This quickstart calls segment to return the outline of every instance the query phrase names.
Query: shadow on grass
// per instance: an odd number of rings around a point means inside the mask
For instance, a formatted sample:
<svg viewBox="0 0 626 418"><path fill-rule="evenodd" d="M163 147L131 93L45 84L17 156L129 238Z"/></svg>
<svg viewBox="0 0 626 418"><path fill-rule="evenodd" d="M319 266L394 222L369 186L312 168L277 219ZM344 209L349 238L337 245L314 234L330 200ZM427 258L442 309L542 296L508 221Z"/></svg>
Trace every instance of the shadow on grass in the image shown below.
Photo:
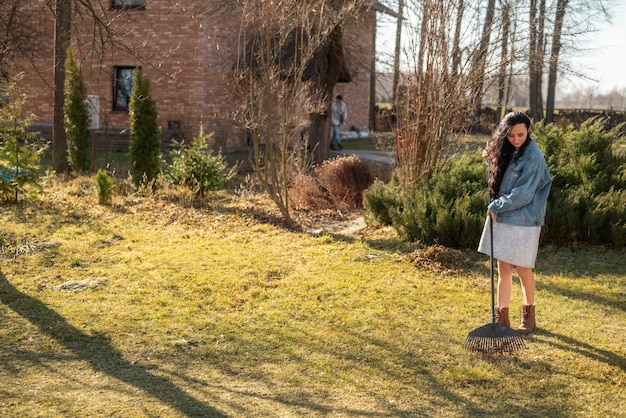
<svg viewBox="0 0 626 418"><path fill-rule="evenodd" d="M565 352L576 352L592 360L602 362L611 366L617 367L626 372L626 358L609 351L596 348L589 344L577 340L565 335L559 334L543 329L538 329L534 336L536 340Z"/></svg>
<svg viewBox="0 0 626 418"><path fill-rule="evenodd" d="M537 270L543 274L560 275L558 274L573 275L591 277L591 278L606 274L624 275L624 258L626 255L626 250L622 249L615 249L599 246L584 245L576 249L546 245L539 249Z"/></svg>
<svg viewBox="0 0 626 418"><path fill-rule="evenodd" d="M68 225L79 227L89 224L89 229L103 234L106 228L100 220L86 214L79 209L47 202L44 207L35 202L27 201L22 201L17 204L13 203L7 203L0 206L13 211L11 222L28 225L36 223L38 228L43 229L46 236L51 236L56 231ZM42 222L46 217L50 219L46 222Z"/></svg>
<svg viewBox="0 0 626 418"><path fill-rule="evenodd" d="M168 380L150 373L145 367L134 364L123 358L121 354L113 348L109 340L104 335L87 335L69 324L63 317L40 301L20 291L13 286L0 270L0 301L29 322L39 328L40 332L52 338L76 355L78 359L88 362L95 371L101 372L143 391L187 416L216 417L225 417L226 415L194 398Z"/></svg>
<svg viewBox="0 0 626 418"><path fill-rule="evenodd" d="M379 239L373 238L375 239L365 239L364 241L367 245L373 249L381 251L390 252L397 252L403 254L408 254L414 251L419 245L412 243L408 243L398 238L387 238Z"/></svg>
<svg viewBox="0 0 626 418"><path fill-rule="evenodd" d="M423 354L434 348L428 342L421 343L416 341L415 345L401 356L401 364L405 370L416 370L427 384L425 386L435 397L456 405L463 405L463 413L468 417L491 416L545 416L546 411L551 411L550 416L554 418L564 418L570 415L558 408L564 405L551 406L545 403L538 403L533 406L519 404L517 400L507 397L504 393L501 397L490 399L489 395L481 396L468 396L456 393L454 389L454 384L447 383L445 379L424 367L419 365L420 358L426 364L431 360ZM514 356L482 356L483 360L488 362L497 368L503 367L508 370L508 363L517 361ZM382 350L399 350L387 341L377 339L373 339L368 342L374 344ZM389 374L390 378L402 380L403 376L392 373L390 368L383 363L376 366ZM432 410L420 411L419 416L436 416L441 413L436 408ZM483 384L491 385L492 384L478 381L473 383L465 382L464 385L473 385L479 390ZM492 389L488 387L487 391L491 393Z"/></svg>
<svg viewBox="0 0 626 418"><path fill-rule="evenodd" d="M551 293L560 295L572 299L590 302L602 307L609 307L618 310L626 311L626 304L623 298L618 295L614 299L606 297L592 291L583 291L578 288L574 290L564 286L560 286L554 283L547 283L544 281L539 280L536 285L538 290L547 291Z"/></svg>

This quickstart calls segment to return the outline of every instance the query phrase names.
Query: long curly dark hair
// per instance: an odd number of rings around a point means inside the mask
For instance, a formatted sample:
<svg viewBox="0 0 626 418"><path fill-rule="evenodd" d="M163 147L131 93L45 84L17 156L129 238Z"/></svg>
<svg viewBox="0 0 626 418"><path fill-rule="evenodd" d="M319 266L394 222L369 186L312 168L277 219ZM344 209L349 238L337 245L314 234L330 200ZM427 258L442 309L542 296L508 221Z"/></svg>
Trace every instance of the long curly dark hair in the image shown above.
<svg viewBox="0 0 626 418"><path fill-rule="evenodd" d="M500 188L504 174L511 161L511 159L515 151L515 147L508 141L507 136L511 128L516 125L522 123L529 129L531 122L529 117L523 112L516 111L506 114L494 132L490 141L487 147L487 159L489 163L489 176L488 189L491 202L499 197ZM530 143L530 130L526 139L521 147L516 159L522 156L525 150Z"/></svg>

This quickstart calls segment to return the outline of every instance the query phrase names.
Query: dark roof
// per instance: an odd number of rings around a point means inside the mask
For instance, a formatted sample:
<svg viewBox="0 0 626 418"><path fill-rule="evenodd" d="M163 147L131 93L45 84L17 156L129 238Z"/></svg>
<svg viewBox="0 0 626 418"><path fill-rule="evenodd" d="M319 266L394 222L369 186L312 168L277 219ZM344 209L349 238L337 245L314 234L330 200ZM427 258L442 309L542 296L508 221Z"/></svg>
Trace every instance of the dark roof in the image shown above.
<svg viewBox="0 0 626 418"><path fill-rule="evenodd" d="M396 18L398 17L398 13L397 12L382 4L379 1L375 0L370 0L370 7L371 7L378 12L384 13L391 16Z"/></svg>

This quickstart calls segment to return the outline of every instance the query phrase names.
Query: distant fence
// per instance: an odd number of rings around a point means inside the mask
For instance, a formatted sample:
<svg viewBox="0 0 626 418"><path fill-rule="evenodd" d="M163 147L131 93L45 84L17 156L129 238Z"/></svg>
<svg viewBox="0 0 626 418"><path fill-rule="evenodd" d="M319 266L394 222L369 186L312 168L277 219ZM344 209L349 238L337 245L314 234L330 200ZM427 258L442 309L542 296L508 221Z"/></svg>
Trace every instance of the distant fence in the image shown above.
<svg viewBox="0 0 626 418"><path fill-rule="evenodd" d="M595 109L555 109L554 122L556 124L570 123L576 127L580 126L584 122L592 118L603 118L606 122L607 128L611 128L621 123L626 122L626 111L607 110ZM374 129L379 132L391 132L396 122L392 109L386 109L376 108L375 117L375 125ZM479 132L488 133L492 132L495 126L495 109L487 108L482 108L481 115ZM472 120L469 114L460 124L462 128L470 129Z"/></svg>
<svg viewBox="0 0 626 418"><path fill-rule="evenodd" d="M597 118L597 117L605 119L609 128L615 127L618 124L626 122L626 111L605 110L591 109L557 109L555 113L554 123L559 124L569 122L575 126L579 126L586 121L592 118Z"/></svg>
<svg viewBox="0 0 626 418"><path fill-rule="evenodd" d="M92 136L90 140L94 150L99 151L128 151L130 144L130 136L128 129L114 129L96 129L92 131ZM172 149L172 140L180 137L180 132L175 130L163 129L161 145L164 151ZM52 124L46 123L34 123L31 128L33 131L40 132L42 137L50 141L52 140Z"/></svg>

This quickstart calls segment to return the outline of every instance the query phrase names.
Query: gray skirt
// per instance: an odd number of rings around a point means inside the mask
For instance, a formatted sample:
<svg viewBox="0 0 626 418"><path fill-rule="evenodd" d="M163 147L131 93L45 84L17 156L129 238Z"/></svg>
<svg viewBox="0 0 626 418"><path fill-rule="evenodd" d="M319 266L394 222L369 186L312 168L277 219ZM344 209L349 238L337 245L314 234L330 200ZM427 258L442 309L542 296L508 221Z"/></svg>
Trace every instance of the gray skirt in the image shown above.
<svg viewBox="0 0 626 418"><path fill-rule="evenodd" d="M515 266L534 268L538 249L541 226L523 226L508 224L500 222L493 222L494 230L494 258L511 264ZM477 251L490 256L490 243L489 220L487 217Z"/></svg>

